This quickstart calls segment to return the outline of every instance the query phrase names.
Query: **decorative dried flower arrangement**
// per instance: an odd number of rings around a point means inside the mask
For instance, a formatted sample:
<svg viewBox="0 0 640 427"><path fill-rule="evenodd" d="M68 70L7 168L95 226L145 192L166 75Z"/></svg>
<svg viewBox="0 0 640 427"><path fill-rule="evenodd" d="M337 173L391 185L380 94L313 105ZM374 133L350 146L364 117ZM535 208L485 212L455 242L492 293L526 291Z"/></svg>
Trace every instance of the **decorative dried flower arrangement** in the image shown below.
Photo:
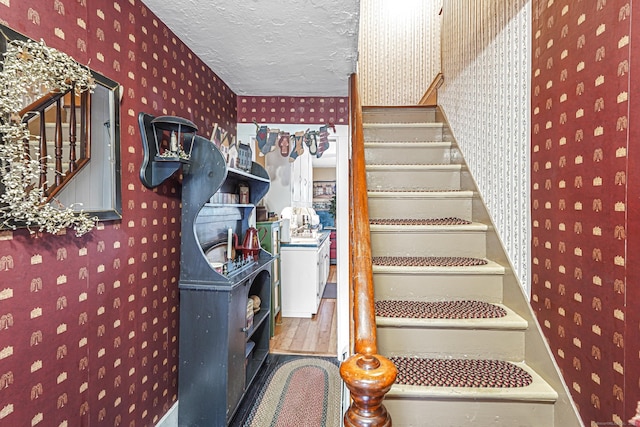
<svg viewBox="0 0 640 427"><path fill-rule="evenodd" d="M76 93L94 89L95 83L90 71L65 54L47 46L42 42L15 40L9 40L0 72L0 182L4 190L0 196L0 227L13 229L26 226L32 234L35 230L55 234L66 228L73 228L78 237L90 231L96 226L97 218L88 216L85 212L75 212L72 207L63 207L59 202L47 203L43 188L36 185L41 172L41 168L38 149L33 157L25 153L25 142L34 138L19 115L25 97L33 93L65 91L75 88Z"/></svg>

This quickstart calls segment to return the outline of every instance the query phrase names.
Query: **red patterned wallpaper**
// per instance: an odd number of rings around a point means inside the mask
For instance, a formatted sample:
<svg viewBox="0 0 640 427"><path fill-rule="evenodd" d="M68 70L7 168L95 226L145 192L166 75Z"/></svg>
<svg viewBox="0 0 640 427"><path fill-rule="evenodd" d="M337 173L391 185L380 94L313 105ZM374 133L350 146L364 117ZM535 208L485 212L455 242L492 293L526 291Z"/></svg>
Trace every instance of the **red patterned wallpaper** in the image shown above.
<svg viewBox="0 0 640 427"><path fill-rule="evenodd" d="M640 218L638 214L640 210L640 149L640 123L637 119L629 121L628 165L627 212L627 248L626 265L631 267L627 268L626 293L627 309L625 313L626 317L626 331L625 335L626 353L626 364L625 415L632 415L637 411L636 407L640 398L640 312L637 308L640 300L640 269L636 266L640 265ZM640 97L638 93L637 85L640 69L637 65L629 70L628 78L635 83L631 86L631 95L629 99L629 117L640 117ZM631 45L631 58L640 58L640 44L636 41L640 40L640 8L634 7L632 13L632 19L634 23L631 35L634 41Z"/></svg>
<svg viewBox="0 0 640 427"><path fill-rule="evenodd" d="M236 95L137 0L90 1L86 0L0 0L0 21L22 33L61 50L125 86L121 110L121 140L123 220L107 223L83 238L37 234L31 236L24 230L0 234L0 425L57 427L94 426L153 426L177 399L178 343L178 290L180 239L180 187L176 180L169 180L153 191L146 190L137 177L142 157L136 114L143 112L184 116L198 124L203 135L209 134L215 122L236 133Z"/></svg>
<svg viewBox="0 0 640 427"><path fill-rule="evenodd" d="M237 114L239 123L250 123L254 120L259 123L305 123L312 124L329 123L345 125L349 124L348 107L349 109L348 97L287 97L265 96L237 96Z"/></svg>
<svg viewBox="0 0 640 427"><path fill-rule="evenodd" d="M532 302L586 426L623 425L635 414L636 401L640 400L639 381L640 368L638 334L639 316L628 302L638 295L638 273L627 268L635 256L629 249L638 247L638 218L627 214L638 211L638 196L630 197L638 189L637 155L633 157L638 139L629 139L630 101L637 102L629 84L631 59L630 50L631 24L629 0L559 1L533 0L532 108Z"/></svg>

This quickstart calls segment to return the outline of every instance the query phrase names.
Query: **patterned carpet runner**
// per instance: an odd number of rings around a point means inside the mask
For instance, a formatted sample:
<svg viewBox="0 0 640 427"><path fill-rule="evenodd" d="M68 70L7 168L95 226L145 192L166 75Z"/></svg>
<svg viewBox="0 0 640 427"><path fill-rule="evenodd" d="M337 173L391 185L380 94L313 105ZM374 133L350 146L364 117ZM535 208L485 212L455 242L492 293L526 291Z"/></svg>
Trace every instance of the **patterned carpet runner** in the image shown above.
<svg viewBox="0 0 640 427"><path fill-rule="evenodd" d="M506 316L507 314L505 309L496 305L480 301L405 301L383 300L375 302L375 311L377 316L394 318L447 319L477 319L500 318Z"/></svg>
<svg viewBox="0 0 640 427"><path fill-rule="evenodd" d="M398 357L391 357L390 359L398 369L396 384L442 387L463 387L504 388L525 387L531 384L533 380L530 374L514 364L505 361L495 360L453 359L437 359Z"/></svg>
<svg viewBox="0 0 640 427"><path fill-rule="evenodd" d="M451 163L367 163L367 166L399 166L397 167L406 166L436 166L451 165Z"/></svg>
<svg viewBox="0 0 640 427"><path fill-rule="evenodd" d="M410 267L459 267L480 266L485 265L489 262L484 259L465 257L405 257L383 256L381 257L373 257L372 259L373 265L379 266Z"/></svg>
<svg viewBox="0 0 640 427"><path fill-rule="evenodd" d="M438 189L430 190L422 190L424 191L413 189L405 189L399 188L401 189L380 189L370 190L370 192L379 193L394 193L398 192L407 193L420 193L427 192L429 193L458 192L469 191L467 190L458 189L436 190Z"/></svg>
<svg viewBox="0 0 640 427"><path fill-rule="evenodd" d="M437 225L441 226L452 225L468 225L472 222L463 219L457 218L437 218L435 219L374 219L370 220L370 225L409 225L413 226L418 225Z"/></svg>
<svg viewBox="0 0 640 427"><path fill-rule="evenodd" d="M243 427L307 427L311 426L324 427L340 426L341 412L341 380L338 366L329 361L317 358L303 358L286 362L281 365L272 373L245 422Z"/></svg>
<svg viewBox="0 0 640 427"><path fill-rule="evenodd" d="M391 144L405 145L410 144L430 144L428 143L436 144L440 144L443 142L441 141L433 141L399 140L395 140L391 141L383 140L367 140L366 143L369 144L369 143L376 144L376 143Z"/></svg>

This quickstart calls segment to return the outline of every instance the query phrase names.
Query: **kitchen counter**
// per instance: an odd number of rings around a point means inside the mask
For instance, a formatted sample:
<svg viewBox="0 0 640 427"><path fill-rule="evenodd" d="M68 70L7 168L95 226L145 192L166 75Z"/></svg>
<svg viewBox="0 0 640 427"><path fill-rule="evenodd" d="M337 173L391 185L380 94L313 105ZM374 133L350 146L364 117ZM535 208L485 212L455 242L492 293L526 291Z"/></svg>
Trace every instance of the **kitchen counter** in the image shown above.
<svg viewBox="0 0 640 427"><path fill-rule="evenodd" d="M317 238L298 238L288 243L281 243L281 259L282 317L312 317L317 312L329 273L329 255L330 231L324 231L319 233Z"/></svg>
<svg viewBox="0 0 640 427"><path fill-rule="evenodd" d="M319 232L317 238L307 237L296 237L292 236L290 242L281 242L282 247L295 247L299 246L304 247L320 247L329 237L331 233L328 231L322 230L324 231Z"/></svg>

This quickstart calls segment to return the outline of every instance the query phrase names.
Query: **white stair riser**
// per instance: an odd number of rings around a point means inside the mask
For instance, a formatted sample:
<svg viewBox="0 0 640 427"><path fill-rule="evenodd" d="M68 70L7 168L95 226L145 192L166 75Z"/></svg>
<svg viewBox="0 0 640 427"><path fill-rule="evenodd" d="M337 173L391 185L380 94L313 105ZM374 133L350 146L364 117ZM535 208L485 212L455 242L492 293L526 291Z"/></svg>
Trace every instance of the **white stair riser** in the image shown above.
<svg viewBox="0 0 640 427"><path fill-rule="evenodd" d="M493 303L501 303L503 296L503 276L494 274L455 275L451 274L406 274L374 273L373 279L375 296L376 300L393 299L398 300L421 301L468 300L475 300Z"/></svg>
<svg viewBox="0 0 640 427"><path fill-rule="evenodd" d="M47 140L46 146L47 148L47 153L52 156L54 155L55 151L55 144L53 140ZM28 143L31 149L37 148L35 147L40 148L40 141L33 140ZM62 146L63 153L69 151L69 141L64 140ZM79 151L79 140L76 143L76 150ZM68 158L68 153L67 156Z"/></svg>
<svg viewBox="0 0 640 427"><path fill-rule="evenodd" d="M55 166L55 145L48 142L46 155L48 156L47 164L48 170L47 175L47 179L50 184L54 182L56 173L54 172ZM62 171L68 171L70 163L69 158L70 153L69 149L68 142L64 142L62 149ZM30 152L32 156L35 154L35 149L40 147L38 141L30 141ZM76 148L77 157L79 157L79 147ZM44 153L40 150L39 155L42 157Z"/></svg>
<svg viewBox="0 0 640 427"><path fill-rule="evenodd" d="M384 401L384 406L391 415L394 427L538 427L554 427L554 416L553 403L543 402L523 402L462 399L449 400L437 399L397 399L387 396Z"/></svg>
<svg viewBox="0 0 640 427"><path fill-rule="evenodd" d="M415 232L411 233L391 232L378 232L371 230L371 247L373 256L451 256L484 258L486 254L486 231L477 231Z"/></svg>
<svg viewBox="0 0 640 427"><path fill-rule="evenodd" d="M47 123L46 126L46 133L45 131L47 141L55 141L55 123ZM70 126L66 123L62 123L62 137L64 141L69 141L69 130ZM81 128L79 122L76 126L76 140L78 141L80 136L80 132Z"/></svg>
<svg viewBox="0 0 640 427"><path fill-rule="evenodd" d="M370 191L391 189L416 190L430 191L435 190L460 190L461 186L460 171L441 169L419 169L421 170L399 168L395 169L375 170L367 169L366 175L367 183L367 187Z"/></svg>
<svg viewBox="0 0 640 427"><path fill-rule="evenodd" d="M514 361L522 361L524 357L525 334L523 330L429 328L396 327L384 326L377 324L377 336L379 353L387 357L397 356L433 358L443 357L452 358L495 359Z"/></svg>
<svg viewBox="0 0 640 427"><path fill-rule="evenodd" d="M435 122L436 118L436 113L435 108L406 108L384 109L367 108L363 110L363 122L368 123L410 123L431 122Z"/></svg>
<svg viewBox="0 0 640 427"><path fill-rule="evenodd" d="M372 197L368 198L369 216L373 219L398 218L419 219L442 218L448 218L455 217L467 220L472 220L472 198L430 198L426 199L412 198L391 197Z"/></svg>
<svg viewBox="0 0 640 427"><path fill-rule="evenodd" d="M374 127L363 127L365 142L382 141L394 142L407 141L423 142L436 141L443 141L443 127L439 125L424 127L425 126L387 127L378 126Z"/></svg>
<svg viewBox="0 0 640 427"><path fill-rule="evenodd" d="M367 164L404 164L408 163L421 164L446 164L450 163L450 148L441 146L431 147L412 147L405 144L399 144L395 147L383 146L376 147L371 145L365 148L365 160Z"/></svg>

